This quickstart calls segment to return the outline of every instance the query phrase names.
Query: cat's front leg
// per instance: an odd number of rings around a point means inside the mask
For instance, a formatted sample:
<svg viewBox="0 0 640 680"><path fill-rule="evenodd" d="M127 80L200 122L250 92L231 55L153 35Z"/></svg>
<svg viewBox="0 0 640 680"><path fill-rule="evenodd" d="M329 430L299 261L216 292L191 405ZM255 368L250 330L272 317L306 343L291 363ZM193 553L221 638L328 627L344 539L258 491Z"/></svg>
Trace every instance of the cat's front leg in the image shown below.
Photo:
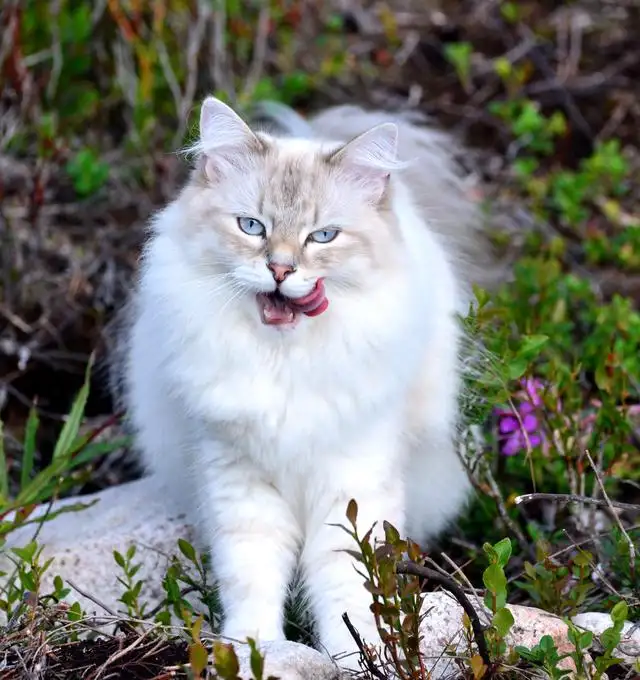
<svg viewBox="0 0 640 680"><path fill-rule="evenodd" d="M371 459L368 467L366 459L361 459L356 466L351 461L346 468L341 469L342 489L324 515L323 519L307 537L302 555L306 589L315 621L319 642L322 648L336 658L339 665L352 670L359 670L357 646L342 618L346 611L350 621L366 643L380 646L380 640L370 606L372 602L371 596L364 586L364 579L356 570L362 572L362 565L344 550L358 551L357 543L343 529L332 524L350 527L345 515L349 499L354 498L358 505L357 528L361 537L377 522L371 538L372 542L383 537L383 520L390 521L402 535L404 530L404 505L401 473L398 468L387 468L388 462L394 460L392 450L382 451L379 445L369 449L373 456L386 456L385 465Z"/></svg>
<svg viewBox="0 0 640 680"><path fill-rule="evenodd" d="M201 500L206 532L209 538L213 571L219 590L224 619L222 633L226 637L243 640L249 635L261 642L284 639L283 620L286 595L300 543L300 529L289 507L274 487L266 482L252 465L235 461L225 466L217 465L202 472L207 478L205 488L209 490Z"/></svg>

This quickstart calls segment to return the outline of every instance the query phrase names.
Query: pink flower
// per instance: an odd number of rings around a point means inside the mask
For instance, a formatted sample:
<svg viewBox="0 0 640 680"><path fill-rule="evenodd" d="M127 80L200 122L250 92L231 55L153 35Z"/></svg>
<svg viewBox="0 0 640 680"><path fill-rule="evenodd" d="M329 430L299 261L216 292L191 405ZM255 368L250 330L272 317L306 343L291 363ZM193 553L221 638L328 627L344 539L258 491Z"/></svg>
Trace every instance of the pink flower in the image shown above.
<svg viewBox="0 0 640 680"><path fill-rule="evenodd" d="M543 443L544 437L536 412L544 405L539 390L544 387L541 381L531 378L521 380L522 390L515 395L514 402L515 408L496 409L495 412L498 418L498 435L501 454L511 456L522 450L526 451L529 447L536 447Z"/></svg>

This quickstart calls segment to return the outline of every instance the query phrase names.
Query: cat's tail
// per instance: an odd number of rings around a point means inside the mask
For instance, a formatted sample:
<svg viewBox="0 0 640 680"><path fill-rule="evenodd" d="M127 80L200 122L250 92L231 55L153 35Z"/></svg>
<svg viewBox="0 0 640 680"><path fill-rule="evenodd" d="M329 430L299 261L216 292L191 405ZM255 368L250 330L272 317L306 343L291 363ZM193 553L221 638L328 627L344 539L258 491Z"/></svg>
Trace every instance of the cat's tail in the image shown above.
<svg viewBox="0 0 640 680"><path fill-rule="evenodd" d="M314 137L314 130L308 121L297 112L289 106L272 100L264 100L254 103L251 113L251 124L270 129L275 128L275 132L298 138L310 138Z"/></svg>
<svg viewBox="0 0 640 680"><path fill-rule="evenodd" d="M408 162L408 166L402 170L403 177L431 229L441 238L452 257L461 281L465 282L469 288L473 283L491 290L505 275L494 261L487 235L487 218L481 206L480 198L482 194L477 179L472 171L466 170L462 163L470 154L453 135L432 125L425 115L416 111L393 112L380 110L369 110L353 105L332 106L306 119L287 105L271 101L263 101L255 104L253 122L269 126L275 133L293 137L318 138L339 142L350 140L374 126L386 122L395 122L399 129L398 148L399 160Z"/></svg>

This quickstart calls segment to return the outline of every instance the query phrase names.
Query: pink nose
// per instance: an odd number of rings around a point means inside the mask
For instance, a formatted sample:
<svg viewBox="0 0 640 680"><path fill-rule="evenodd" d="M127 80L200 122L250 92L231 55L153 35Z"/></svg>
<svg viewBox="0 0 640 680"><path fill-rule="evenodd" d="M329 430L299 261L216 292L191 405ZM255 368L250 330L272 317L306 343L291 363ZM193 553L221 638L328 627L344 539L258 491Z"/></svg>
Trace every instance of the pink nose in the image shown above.
<svg viewBox="0 0 640 680"><path fill-rule="evenodd" d="M279 283L285 280L288 275L295 271L295 267L291 265L284 265L272 263L271 262L266 265L271 270L274 280Z"/></svg>

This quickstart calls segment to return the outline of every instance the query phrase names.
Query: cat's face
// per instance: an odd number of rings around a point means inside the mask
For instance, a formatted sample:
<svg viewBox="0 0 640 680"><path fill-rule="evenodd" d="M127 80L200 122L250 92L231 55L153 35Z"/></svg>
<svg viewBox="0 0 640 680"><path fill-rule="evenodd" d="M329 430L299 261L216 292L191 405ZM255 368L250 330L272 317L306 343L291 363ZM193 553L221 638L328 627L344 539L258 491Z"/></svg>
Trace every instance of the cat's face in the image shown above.
<svg viewBox="0 0 640 680"><path fill-rule="evenodd" d="M192 217L186 229L190 252L203 264L220 273L220 285L227 285L241 297L245 294L256 298L259 314L265 324L288 325L298 321L301 313L311 316L325 311L331 292L365 287L372 271L385 265L391 228L384 207L389 169L394 160L396 131L393 125L378 127L343 147L323 148L310 141L274 139L264 135L257 136L227 107L216 100L207 100L203 106L201 134L204 151L196 180L184 195Z"/></svg>

